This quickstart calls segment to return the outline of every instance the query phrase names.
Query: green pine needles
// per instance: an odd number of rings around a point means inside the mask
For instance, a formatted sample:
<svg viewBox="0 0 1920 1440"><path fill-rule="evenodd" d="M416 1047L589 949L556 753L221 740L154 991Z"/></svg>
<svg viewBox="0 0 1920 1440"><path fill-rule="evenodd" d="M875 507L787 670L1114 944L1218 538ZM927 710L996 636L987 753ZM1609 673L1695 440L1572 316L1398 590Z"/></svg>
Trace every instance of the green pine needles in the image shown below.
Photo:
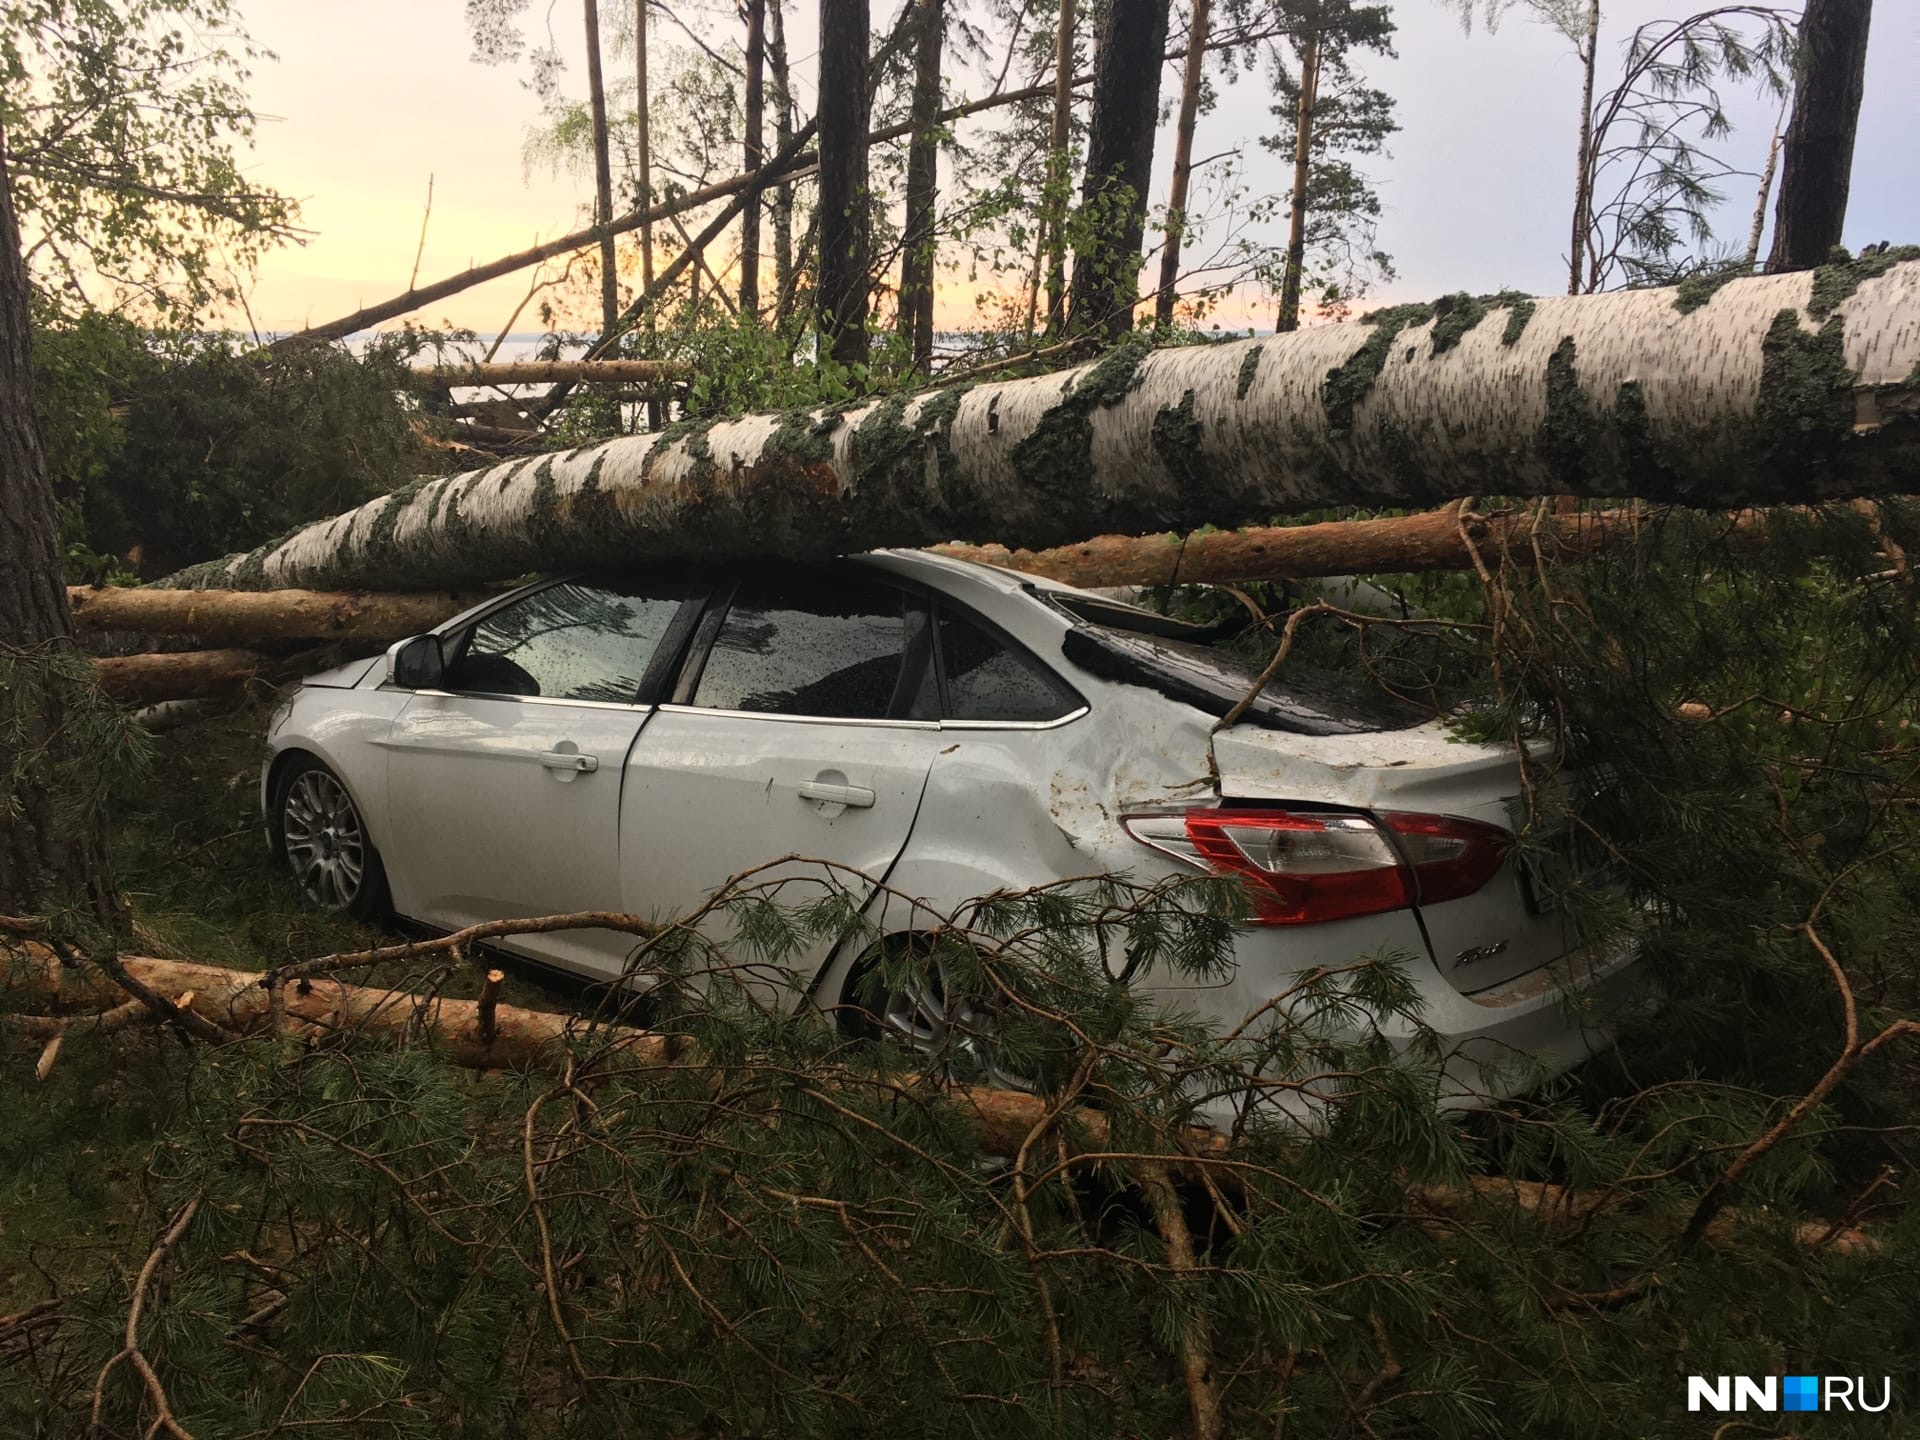
<svg viewBox="0 0 1920 1440"><path fill-rule="evenodd" d="M276 1434L588 1437L645 1427L670 1436L1679 1436L1705 1433L1685 1404L1687 1375L1891 1374L1893 1413L1820 1416L1822 1434L1891 1434L1911 1410L1913 1223L1898 1200L1920 1122L1906 1017L1917 1015L1913 523L1904 507L1864 506L1747 518L1649 512L1631 542L1593 553L1488 555L1486 576L1377 577L1419 614L1346 593L1300 626L1288 662L1369 667L1404 694L1455 708L1463 733L1528 737L1533 755L1514 823L1543 897L1589 939L1641 935L1652 989L1611 1053L1524 1097L1465 1112L1438 1104L1441 1057L1419 1027L1410 956L1368 955L1310 974L1256 1022L1229 1032L1143 1000L1142 976L1193 989L1218 982L1242 906L1216 881L1145 887L1120 876L979 899L907 944L861 930L861 887L831 873L810 889L751 874L633 954L639 996L586 1004L565 1066L522 1073L464 1073L428 1051L346 1037L212 1049L140 1029L69 1046L42 1086L29 1048L8 1043L0 1168L0 1431L85 1435L96 1385L140 1296L139 1345L175 1422L196 1440ZM230 846L157 876L143 833L187 797L125 804L134 891L222 876L193 923L247 926L269 961L325 948L279 930L273 888ZM812 941L853 931L870 956L859 1009L827 1027L770 1003ZM955 1025L922 1055L877 1040L885 995L934 985ZM146 1434L160 1417L154 1392L124 1361L101 1388L100 1434ZM212 797L239 762L210 763L191 735L161 738L163 785L200 772ZM616 1020L678 1036L670 1064L634 1065L606 1043ZM426 962L380 981L472 994L470 969ZM1203 1101L1243 1097L1229 1133L1192 1128ZM1302 597L1248 590L1278 621ZM1244 645L1271 653L1276 625L1250 622Z"/></svg>

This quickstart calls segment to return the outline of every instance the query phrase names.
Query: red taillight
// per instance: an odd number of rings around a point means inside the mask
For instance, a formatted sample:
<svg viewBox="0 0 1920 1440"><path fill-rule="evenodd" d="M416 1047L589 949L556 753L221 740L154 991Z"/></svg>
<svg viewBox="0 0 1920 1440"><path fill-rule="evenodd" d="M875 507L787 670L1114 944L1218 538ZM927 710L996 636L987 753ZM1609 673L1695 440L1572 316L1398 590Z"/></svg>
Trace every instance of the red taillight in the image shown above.
<svg viewBox="0 0 1920 1440"><path fill-rule="evenodd" d="M1420 902L1433 903L1471 893L1492 877L1504 859L1508 836L1497 828L1452 817L1393 813L1376 820L1360 813L1192 809L1125 817L1125 828L1143 843L1201 869L1240 876L1249 883L1257 923L1277 925L1310 924L1392 911Z"/></svg>
<svg viewBox="0 0 1920 1440"><path fill-rule="evenodd" d="M1512 840L1508 832L1497 827L1457 817L1397 812L1384 813L1379 818L1398 836L1417 877L1419 904L1433 904L1471 894L1486 884L1504 863Z"/></svg>

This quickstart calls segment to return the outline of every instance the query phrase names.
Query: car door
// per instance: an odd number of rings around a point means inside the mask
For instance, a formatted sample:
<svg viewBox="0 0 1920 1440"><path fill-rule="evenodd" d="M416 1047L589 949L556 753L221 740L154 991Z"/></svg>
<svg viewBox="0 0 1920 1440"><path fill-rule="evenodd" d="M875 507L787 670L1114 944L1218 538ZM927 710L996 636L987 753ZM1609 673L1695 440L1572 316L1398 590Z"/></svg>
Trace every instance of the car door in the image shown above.
<svg viewBox="0 0 1920 1440"><path fill-rule="evenodd" d="M670 675L677 621L689 626L699 610L686 582L644 584L570 579L513 599L442 639L446 659L443 689L416 692L396 721L389 738L390 878L400 912L447 931L493 919L622 908L618 800L629 750L650 712L649 671ZM619 931L571 930L515 937L498 943L532 958L593 974L616 974L635 940Z"/></svg>
<svg viewBox="0 0 1920 1440"><path fill-rule="evenodd" d="M774 898L788 906L803 906L838 885L862 904L904 848L942 738L934 715L914 716L930 648L924 601L853 563L763 570L739 580L725 603L710 607L674 693L643 730L629 760L621 814L621 851L629 905L660 916L688 914L734 876L767 862L798 856L756 878L788 881ZM826 962L836 941L829 935L807 945L792 961L792 983L770 983L766 992L791 1000ZM702 927L718 939L730 930L723 916Z"/></svg>

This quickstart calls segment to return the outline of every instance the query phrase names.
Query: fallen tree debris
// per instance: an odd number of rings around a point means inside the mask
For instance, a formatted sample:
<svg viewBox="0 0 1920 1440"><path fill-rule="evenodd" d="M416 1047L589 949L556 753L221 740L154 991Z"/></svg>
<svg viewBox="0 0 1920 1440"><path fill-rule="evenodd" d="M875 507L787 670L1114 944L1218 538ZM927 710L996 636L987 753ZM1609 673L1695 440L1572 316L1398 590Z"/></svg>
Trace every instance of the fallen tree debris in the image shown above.
<svg viewBox="0 0 1920 1440"><path fill-rule="evenodd" d="M429 1045L451 1063L474 1069L539 1068L571 1073L579 1044L588 1043L595 1065L699 1064L679 1036L564 1014L498 1004L504 971L489 967L477 1001L347 984L328 972L437 953L464 955L472 944L498 935L559 928L626 928L637 935L658 934L660 927L638 917L589 911L581 914L488 922L451 935L307 961L263 973L153 957L120 957L128 978L151 993L178 996L172 1003L210 1029L235 1035L281 1032L323 1041L349 1032ZM819 1077L827 1089L874 1092L903 1104L952 1106L989 1155L1022 1156L1040 1137L1055 1136L1060 1165L1072 1168L1154 1166L1217 1190L1244 1168L1225 1132L1198 1125L1169 1134L1170 1153L1153 1156L1116 1148L1110 1122L1101 1110L1022 1091L909 1076L888 1077L836 1069ZM29 939L12 944L13 964L0 964L0 995L61 1008L54 1014L9 1016L0 1028L54 1050L64 1036L107 1032L138 1019L146 1006L100 969L68 965L50 947ZM1417 1215L1456 1221L1478 1204L1517 1208L1549 1227L1576 1230L1606 1213L1631 1211L1632 1191L1593 1191L1497 1176L1473 1176L1464 1184L1409 1184L1406 1199ZM1797 1225L1794 1244L1843 1254L1878 1253L1882 1243L1870 1232L1845 1220ZM1764 1214L1727 1207L1699 1237L1718 1247L1771 1222ZM1679 1233L1685 1221L1666 1215L1634 1211L1626 1221L1657 1234Z"/></svg>
<svg viewBox="0 0 1920 1440"><path fill-rule="evenodd" d="M398 1040L418 1036L454 1063L472 1068L512 1068L564 1063L567 1042L583 1033L582 1022L569 1015L495 1004L488 1039L483 1039L481 1003L348 984L325 977L305 977L270 991L264 973L152 957L122 956L121 963L131 978L162 994L180 995L194 1015L233 1034L265 1033L271 1029L275 995L280 996L283 1024L318 1039L350 1031ZM10 996L60 1005L119 1009L127 993L103 972L64 966L53 950L28 941L22 962L0 970ZM671 1057L670 1039L623 1026L595 1030L596 1043L608 1057L659 1064ZM77 1030L102 1023L98 1015L87 1013L34 1018Z"/></svg>
<svg viewBox="0 0 1920 1440"><path fill-rule="evenodd" d="M285 639L321 639L384 644L419 633L488 598L487 592L317 592L292 589L229 592L70 586L69 599L76 629L87 631L126 631L149 635L192 636L209 643L246 644Z"/></svg>
<svg viewBox="0 0 1920 1440"><path fill-rule="evenodd" d="M1003 546L950 544L932 547L934 553L1005 568L1087 588L1250 582L1354 574L1473 569L1473 547L1490 566L1513 554L1530 561L1534 541L1557 555L1584 553L1632 536L1644 521L1642 513L1625 509L1538 515L1530 512L1464 516L1452 507L1402 516L1322 522L1298 526L1256 526L1183 535L1102 536L1077 544L1039 551L1013 550Z"/></svg>
<svg viewBox="0 0 1920 1440"><path fill-rule="evenodd" d="M275 663L268 657L248 649L220 649L214 650L104 657L96 661L102 691L111 698L124 704L139 706L165 701L211 697L226 694L258 675Z"/></svg>
<svg viewBox="0 0 1920 1440"><path fill-rule="evenodd" d="M692 379L693 367L683 362L639 359L614 359L610 360L524 361L441 365L416 371L422 378L445 386L490 386L520 384L551 384L560 382L659 386Z"/></svg>

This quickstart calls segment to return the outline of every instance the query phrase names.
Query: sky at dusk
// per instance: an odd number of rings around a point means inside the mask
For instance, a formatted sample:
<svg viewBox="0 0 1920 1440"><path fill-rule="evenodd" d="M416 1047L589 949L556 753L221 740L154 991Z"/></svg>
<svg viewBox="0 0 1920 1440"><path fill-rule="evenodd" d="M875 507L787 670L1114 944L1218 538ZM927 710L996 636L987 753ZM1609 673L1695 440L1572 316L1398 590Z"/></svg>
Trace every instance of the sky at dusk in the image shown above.
<svg viewBox="0 0 1920 1440"><path fill-rule="evenodd" d="M240 9L255 38L279 57L257 63L250 88L262 121L249 172L301 200L310 242L266 257L250 302L254 324L277 331L327 319L404 290L413 269L430 175L433 209L418 271L423 282L580 226L592 191L588 177L526 170L521 154L539 108L517 68L473 64L461 0L242 0ZM1368 166L1385 204L1378 243L1394 257L1401 278L1376 298L1427 298L1444 291L1513 288L1550 294L1562 289L1579 68L1563 38L1514 9L1491 34L1482 23L1466 34L1453 8L1422 0L1396 7L1397 59L1368 59L1367 77L1397 98L1401 133ZM1920 240L1920 90L1920 4L1884 2L1876 8L1846 242ZM1247 178L1262 191L1284 187L1286 161L1259 148L1258 137L1275 129L1267 84L1257 73L1220 88L1217 105L1199 120L1195 156L1239 151ZM415 317L492 332L527 291L525 274L473 289ZM1778 102L1734 91L1729 109L1737 129L1723 151L1746 169L1761 167ZM1657 0L1610 0L1602 46L1602 88L1635 24L1680 14ZM584 89L576 0L534 0L529 29L554 27L574 89ZM802 112L811 107L813 7L801 4L789 23L789 43ZM1719 234L1742 241L1754 203L1755 181L1730 183ZM941 285L939 324L965 325L979 286L953 275ZM1223 323L1271 325L1271 302L1255 295L1222 313ZM949 75L949 101L987 93L991 79ZM1156 184L1163 193L1171 148L1170 121L1156 150ZM1162 107L1177 97L1178 66L1167 67ZM892 11L876 2L875 25L890 22Z"/></svg>

